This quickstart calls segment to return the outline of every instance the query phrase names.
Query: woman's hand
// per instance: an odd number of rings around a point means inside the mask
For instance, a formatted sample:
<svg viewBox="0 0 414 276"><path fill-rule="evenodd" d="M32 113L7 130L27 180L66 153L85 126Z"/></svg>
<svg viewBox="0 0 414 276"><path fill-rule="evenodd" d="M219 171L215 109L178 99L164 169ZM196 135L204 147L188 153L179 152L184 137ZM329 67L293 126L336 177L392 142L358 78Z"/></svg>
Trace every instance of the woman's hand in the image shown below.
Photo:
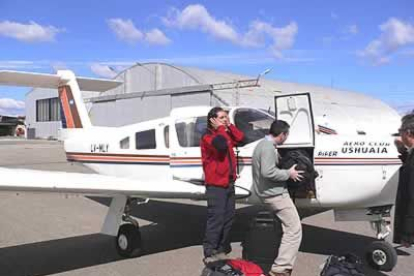
<svg viewBox="0 0 414 276"><path fill-rule="evenodd" d="M213 128L216 129L219 127L224 125L224 124L220 122L221 121L216 118L210 118L210 122Z"/></svg>

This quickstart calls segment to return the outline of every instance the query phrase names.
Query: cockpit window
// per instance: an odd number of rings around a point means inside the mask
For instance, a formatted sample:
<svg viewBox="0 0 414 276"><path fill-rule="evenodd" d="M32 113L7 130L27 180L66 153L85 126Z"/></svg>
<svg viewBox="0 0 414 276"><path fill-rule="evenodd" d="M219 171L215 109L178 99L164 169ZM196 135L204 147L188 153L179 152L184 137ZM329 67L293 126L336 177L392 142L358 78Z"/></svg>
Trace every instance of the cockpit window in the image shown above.
<svg viewBox="0 0 414 276"><path fill-rule="evenodd" d="M236 127L240 129L244 133L245 137L243 143L247 144L258 140L263 138L264 136L268 134L270 127L271 123L275 120L273 117L265 113L252 109L240 109L235 112L234 119Z"/></svg>
<svg viewBox="0 0 414 276"><path fill-rule="evenodd" d="M169 127L168 125L164 127L164 137L165 147L168 148L170 147L169 142Z"/></svg>
<svg viewBox="0 0 414 276"><path fill-rule="evenodd" d="M125 138L120 141L120 148L123 149L129 149L130 147L130 141L129 137L127 137Z"/></svg>
<svg viewBox="0 0 414 276"><path fill-rule="evenodd" d="M175 125L177 133L178 140L181 147L198 147L200 144L200 140L202 136L205 132L207 127L207 118L206 116L200 117L184 119L182 120L176 121Z"/></svg>

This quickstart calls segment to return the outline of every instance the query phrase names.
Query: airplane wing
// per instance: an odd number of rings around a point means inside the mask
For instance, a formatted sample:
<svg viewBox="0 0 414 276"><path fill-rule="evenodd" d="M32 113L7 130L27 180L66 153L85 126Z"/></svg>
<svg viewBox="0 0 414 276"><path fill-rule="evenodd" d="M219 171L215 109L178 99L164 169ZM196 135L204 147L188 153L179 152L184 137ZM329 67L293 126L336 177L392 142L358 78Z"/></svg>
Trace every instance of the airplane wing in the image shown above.
<svg viewBox="0 0 414 276"><path fill-rule="evenodd" d="M33 87L52 88L56 88L60 85L65 84L68 80L64 79L60 76L56 74L50 74L38 73L0 70L0 84L6 85L21 86ZM111 89L115 88L123 83L122 82L115 80L92 78L76 77L80 90L85 91L89 91L104 92Z"/></svg>
<svg viewBox="0 0 414 276"><path fill-rule="evenodd" d="M69 194L96 195L111 196L118 194L122 194L134 197L171 198L187 198L194 199L203 198L205 193L205 187L182 181L176 181L165 183L150 181L139 181L131 179L95 174L71 173L21 169L16 169L0 168L0 191L42 192L51 192ZM242 189L236 188L236 194L242 196L249 196L248 192Z"/></svg>

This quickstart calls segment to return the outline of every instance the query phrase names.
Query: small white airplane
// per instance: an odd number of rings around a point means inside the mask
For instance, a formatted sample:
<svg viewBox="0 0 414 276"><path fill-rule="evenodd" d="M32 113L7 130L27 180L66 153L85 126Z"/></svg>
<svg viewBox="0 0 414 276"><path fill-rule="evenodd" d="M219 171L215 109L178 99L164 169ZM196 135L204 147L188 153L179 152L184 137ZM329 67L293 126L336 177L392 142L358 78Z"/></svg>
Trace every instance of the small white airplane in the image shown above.
<svg viewBox="0 0 414 276"><path fill-rule="evenodd" d="M63 114L63 127L64 147L68 161L79 162L97 172L97 174L85 174L0 168L0 190L7 191L47 192L107 196L113 198L102 228L102 233L116 237L118 253L124 256L132 256L140 249L141 241L138 223L128 213L130 205L137 202L137 198L176 198L203 199L205 194L199 140L206 127L206 116L211 106L202 106L173 109L168 117L121 127L93 127L80 91L92 91L103 92L117 87L121 82L110 80L78 78L70 71L65 70L52 74L0 71L0 84L34 87L58 88ZM310 93L275 96L275 114L251 107L229 107L229 119L246 134L246 143L238 148L238 178L236 182L236 195L239 201L250 204L262 204L252 191L251 156L256 145L264 136L275 116L288 122L291 126L290 138L280 150L304 149L312 158L318 174L315 185L314 198L298 195L295 202L298 208L325 208L334 210L336 220L367 220L375 226L378 241L374 242L367 251L370 263L380 270L391 270L397 262L396 250L384 240L390 233L389 221L390 211L394 203L398 180L398 170L401 164L391 134L399 125L384 123L382 130L369 134L359 132L343 134L326 125L315 126ZM392 121L398 123L400 119L396 113Z"/></svg>

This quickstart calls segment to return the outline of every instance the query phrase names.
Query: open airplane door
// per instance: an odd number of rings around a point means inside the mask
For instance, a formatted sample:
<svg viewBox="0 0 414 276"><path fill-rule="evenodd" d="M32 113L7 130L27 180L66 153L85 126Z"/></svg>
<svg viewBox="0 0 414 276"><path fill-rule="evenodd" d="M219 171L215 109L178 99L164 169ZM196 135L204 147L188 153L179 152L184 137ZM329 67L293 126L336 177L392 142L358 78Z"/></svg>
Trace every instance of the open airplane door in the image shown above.
<svg viewBox="0 0 414 276"><path fill-rule="evenodd" d="M290 133L288 138L282 147L292 148L293 147L315 147L315 134L314 119L312 109L311 98L310 93L303 93L301 94L297 94L277 96L275 98L275 113L277 119L286 121L290 126Z"/></svg>
<svg viewBox="0 0 414 276"><path fill-rule="evenodd" d="M185 107L183 108L177 108L172 110L170 116L169 138L170 140L170 164L173 178L177 180L185 181L197 184L204 185L202 164L201 159L200 140L206 129L207 125L207 115L211 107Z"/></svg>
<svg viewBox="0 0 414 276"><path fill-rule="evenodd" d="M300 149L304 152L306 152L312 163L314 159L315 135L314 119L312 109L311 98L309 93L302 93L300 94L284 95L275 97L275 114L277 119L286 121L290 126L290 133L287 139L283 145L278 146L280 152L283 157L288 152ZM308 179L307 183L304 189L298 189L293 191L295 198L298 200L304 199L305 201L316 200L317 194L316 184L312 179Z"/></svg>

